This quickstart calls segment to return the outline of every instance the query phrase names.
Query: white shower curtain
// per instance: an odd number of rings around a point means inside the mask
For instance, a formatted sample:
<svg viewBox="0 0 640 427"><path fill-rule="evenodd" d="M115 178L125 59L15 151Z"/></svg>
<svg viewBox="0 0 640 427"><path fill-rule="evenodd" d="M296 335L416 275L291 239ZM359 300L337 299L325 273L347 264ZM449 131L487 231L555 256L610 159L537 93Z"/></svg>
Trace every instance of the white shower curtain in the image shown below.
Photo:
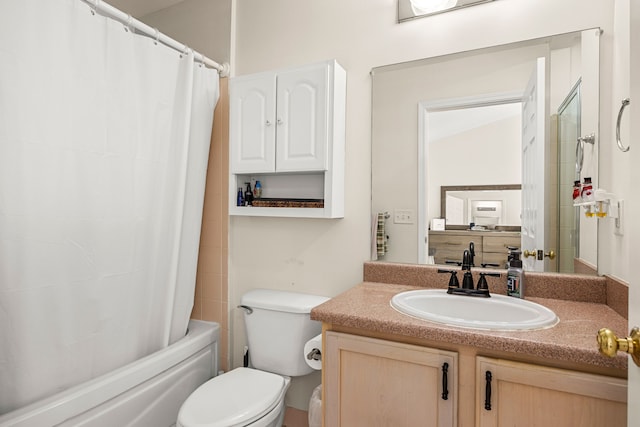
<svg viewBox="0 0 640 427"><path fill-rule="evenodd" d="M4 413L107 372L167 346L185 333L192 306L206 171L213 114L219 93L217 72L194 63L193 55L176 51L130 31L124 25L90 12L92 8L78 0L0 0L0 413Z"/></svg>

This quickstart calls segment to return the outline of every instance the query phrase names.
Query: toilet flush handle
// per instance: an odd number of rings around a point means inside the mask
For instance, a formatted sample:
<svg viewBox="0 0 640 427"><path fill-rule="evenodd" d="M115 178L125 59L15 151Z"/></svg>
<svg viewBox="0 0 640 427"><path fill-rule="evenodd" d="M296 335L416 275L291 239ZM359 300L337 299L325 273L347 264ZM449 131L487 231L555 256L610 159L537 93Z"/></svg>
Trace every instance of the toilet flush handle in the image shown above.
<svg viewBox="0 0 640 427"><path fill-rule="evenodd" d="M244 305L239 305L236 307L244 309L248 315L251 315L253 313L253 309L251 307Z"/></svg>

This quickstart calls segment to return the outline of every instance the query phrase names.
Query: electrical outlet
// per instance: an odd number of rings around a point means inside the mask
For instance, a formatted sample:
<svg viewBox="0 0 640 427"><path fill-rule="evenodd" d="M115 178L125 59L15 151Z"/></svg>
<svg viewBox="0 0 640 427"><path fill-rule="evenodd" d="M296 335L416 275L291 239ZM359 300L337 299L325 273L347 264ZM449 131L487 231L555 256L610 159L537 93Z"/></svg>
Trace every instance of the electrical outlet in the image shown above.
<svg viewBox="0 0 640 427"><path fill-rule="evenodd" d="M402 210L398 209L394 211L394 223L399 224L413 224L415 221L415 210L404 209Z"/></svg>

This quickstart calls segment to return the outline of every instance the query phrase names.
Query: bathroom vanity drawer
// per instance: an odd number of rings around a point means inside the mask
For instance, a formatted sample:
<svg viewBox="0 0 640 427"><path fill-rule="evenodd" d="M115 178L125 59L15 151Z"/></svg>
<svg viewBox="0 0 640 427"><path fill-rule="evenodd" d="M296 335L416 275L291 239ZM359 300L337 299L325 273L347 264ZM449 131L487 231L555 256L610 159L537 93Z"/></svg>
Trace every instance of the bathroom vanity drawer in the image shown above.
<svg viewBox="0 0 640 427"><path fill-rule="evenodd" d="M497 253L507 255L509 251L507 247L514 247L519 248L521 245L521 238L519 234L515 235L506 236L498 235L488 235L483 237L482 251L485 253Z"/></svg>
<svg viewBox="0 0 640 427"><path fill-rule="evenodd" d="M429 243L431 247L449 251L459 252L458 258L461 258L464 250L469 248L469 243L475 240L470 236L450 235L434 234L430 234L430 242ZM482 241L482 237L474 239L479 243L473 242L476 246Z"/></svg>
<svg viewBox="0 0 640 427"><path fill-rule="evenodd" d="M462 261L463 251L469 249L469 245L471 241L470 236L449 235L435 234L430 234L429 241L430 255L434 256L434 262L438 264L444 264L448 261Z"/></svg>
<svg viewBox="0 0 640 427"><path fill-rule="evenodd" d="M495 268L503 268L506 266L507 260L508 255L500 253L492 253L482 252L482 264L494 264L498 267ZM475 266L479 265L477 261Z"/></svg>

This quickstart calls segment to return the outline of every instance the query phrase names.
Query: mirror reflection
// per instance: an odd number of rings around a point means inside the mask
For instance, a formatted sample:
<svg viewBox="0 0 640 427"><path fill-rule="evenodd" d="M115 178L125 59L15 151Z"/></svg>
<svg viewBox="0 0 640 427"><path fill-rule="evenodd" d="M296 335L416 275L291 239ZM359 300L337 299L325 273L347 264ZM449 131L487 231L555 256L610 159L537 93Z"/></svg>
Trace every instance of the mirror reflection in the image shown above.
<svg viewBox="0 0 640 427"><path fill-rule="evenodd" d="M576 220L571 200L571 188L576 177L575 159L576 135L597 132L599 45L599 31L594 29L485 49L373 68L372 143L372 214L389 213L383 224L387 250L377 258L388 262L421 263L440 262L436 252L443 239L452 248L458 240L461 248L469 244L506 240L522 249L541 254L525 260L525 268L532 271L550 271L573 272L579 263L595 268L597 264L597 233L592 223ZM441 194L444 186L521 186L519 197L503 199L501 208L457 201L457 221L445 221L447 205ZM518 213L507 221L512 228L499 228L500 220L480 215L477 224L470 212L514 211ZM582 174L597 177L597 147L586 147ZM508 253L505 244L490 256L501 266ZM538 148L528 150L528 144L535 140ZM572 96L578 86L581 97ZM553 259L548 256L552 251L558 255ZM494 195L483 201L500 199ZM573 100L567 110L567 99Z"/></svg>
<svg viewBox="0 0 640 427"><path fill-rule="evenodd" d="M475 230L520 231L521 199L521 184L512 185L441 186L441 210L440 219L444 219L443 229L468 229Z"/></svg>

